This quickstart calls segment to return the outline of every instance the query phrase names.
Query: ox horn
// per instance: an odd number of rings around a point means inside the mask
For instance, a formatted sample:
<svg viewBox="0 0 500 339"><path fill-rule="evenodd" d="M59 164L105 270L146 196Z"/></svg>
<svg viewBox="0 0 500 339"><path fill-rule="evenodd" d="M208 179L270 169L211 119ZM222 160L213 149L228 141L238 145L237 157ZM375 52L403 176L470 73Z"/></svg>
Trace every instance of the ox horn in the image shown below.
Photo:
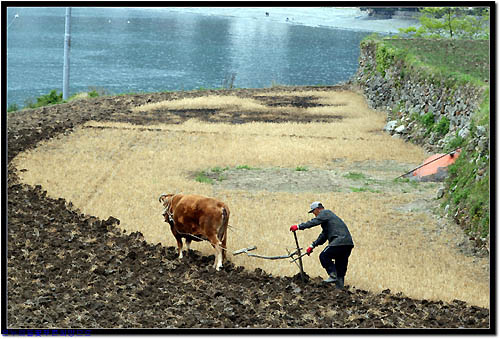
<svg viewBox="0 0 500 339"><path fill-rule="evenodd" d="M162 197L167 196L167 194L166 193L162 193L159 198L159 202L162 202Z"/></svg>

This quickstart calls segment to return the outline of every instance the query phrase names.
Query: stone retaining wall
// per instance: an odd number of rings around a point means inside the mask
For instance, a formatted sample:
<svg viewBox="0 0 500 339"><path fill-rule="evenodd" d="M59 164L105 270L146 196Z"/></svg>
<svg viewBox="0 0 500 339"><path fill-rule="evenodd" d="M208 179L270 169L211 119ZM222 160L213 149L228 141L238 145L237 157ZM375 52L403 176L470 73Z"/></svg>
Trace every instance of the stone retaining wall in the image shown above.
<svg viewBox="0 0 500 339"><path fill-rule="evenodd" d="M479 110L484 98L484 92L487 86L479 87L469 83L459 82L452 79L440 79L432 72L407 65L397 58L378 58L387 65L378 69L376 56L377 46L375 42L362 42L358 71L350 81L351 85L359 88L364 95L370 107L387 112L387 123L384 129L391 135L422 146L430 153L445 153L460 144L467 163L472 165L463 171L459 170L450 181L446 181L441 193L437 195L438 200L443 198L445 203L444 212L462 227L481 255L488 255L489 251L489 192L484 196L480 194L480 189L489 186L489 153L490 131L489 124L471 127L473 118ZM435 127L442 118L448 118L447 126L450 130L446 133ZM477 201L484 201L478 211ZM390 51L385 50L381 55L387 56ZM463 141L454 140L458 136L462 137ZM468 196L474 190L476 197ZM486 230L488 235L484 236Z"/></svg>
<svg viewBox="0 0 500 339"><path fill-rule="evenodd" d="M351 82L360 87L370 107L388 112L386 131L392 135L421 145L431 152L438 152L442 151L447 142L456 136L457 132L459 136L466 138L469 133L471 115L478 110L483 98L484 88L478 87L468 84L458 86L452 83L447 84L435 77L410 67L411 71L400 61L396 61L385 70L385 76L377 71L376 46L375 42L361 43L361 50L358 70ZM434 121L438 122L445 116L449 121L449 131L445 136L435 132L429 133L415 117L427 115L430 111L434 114Z"/></svg>

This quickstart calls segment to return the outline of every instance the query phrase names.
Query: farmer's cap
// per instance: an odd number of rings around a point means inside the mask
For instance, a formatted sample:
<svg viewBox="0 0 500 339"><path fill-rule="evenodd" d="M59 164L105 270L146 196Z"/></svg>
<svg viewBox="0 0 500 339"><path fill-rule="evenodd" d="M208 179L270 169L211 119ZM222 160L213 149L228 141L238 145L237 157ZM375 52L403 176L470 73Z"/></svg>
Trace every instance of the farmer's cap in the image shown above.
<svg viewBox="0 0 500 339"><path fill-rule="evenodd" d="M310 205L310 209L312 209L307 213L312 213L314 209L319 208L324 208L321 202L317 201L315 202L314 202Z"/></svg>

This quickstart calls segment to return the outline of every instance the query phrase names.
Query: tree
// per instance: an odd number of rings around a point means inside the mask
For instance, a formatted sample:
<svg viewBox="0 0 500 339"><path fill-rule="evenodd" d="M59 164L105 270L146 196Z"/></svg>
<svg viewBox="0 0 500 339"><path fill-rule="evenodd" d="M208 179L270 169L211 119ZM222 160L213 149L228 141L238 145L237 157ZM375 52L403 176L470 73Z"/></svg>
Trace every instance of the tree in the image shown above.
<svg viewBox="0 0 500 339"><path fill-rule="evenodd" d="M489 8L453 7L427 7L420 10L421 15L419 19L421 26L417 28L413 27L409 27L405 29L399 29L400 33L404 36L424 38L476 39L489 39L489 27L490 13Z"/></svg>

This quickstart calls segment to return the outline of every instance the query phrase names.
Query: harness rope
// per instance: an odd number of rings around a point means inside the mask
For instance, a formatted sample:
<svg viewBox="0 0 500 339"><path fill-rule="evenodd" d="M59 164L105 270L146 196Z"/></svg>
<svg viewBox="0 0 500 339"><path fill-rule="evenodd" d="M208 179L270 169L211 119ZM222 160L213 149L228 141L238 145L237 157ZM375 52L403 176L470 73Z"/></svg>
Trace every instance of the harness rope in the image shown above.
<svg viewBox="0 0 500 339"><path fill-rule="evenodd" d="M163 215L167 214L168 216L169 223L175 230L179 234L192 237L201 241L208 241L208 239L204 239L195 235L189 233L181 232L176 228L173 216L173 212L171 210L172 201L168 199L163 213ZM279 256L266 256L255 254L250 253L246 253L248 256L274 260L277 259L284 259L292 257L296 254L296 251L292 253L287 247L284 247L289 255ZM263 241L275 247L281 247L282 245L276 243L270 242L264 239L260 239ZM228 228L236 230L242 230L240 229L228 224ZM218 245L223 249L228 253L230 253L228 249L223 247L224 246Z"/></svg>
<svg viewBox="0 0 500 339"><path fill-rule="evenodd" d="M180 232L176 228L173 216L173 212L171 211L172 203L172 199L167 199L167 204L166 202L165 208L163 212L163 216L168 215L168 222L174 229L179 234L188 236L192 237L201 241L208 240L188 233ZM271 260L292 258L296 255L300 253L300 249L298 247L293 253L285 246L286 252L287 251L288 255L276 256L265 256L256 254L248 253L248 250L241 253L247 254L247 256L260 258L265 259L271 259ZM300 255L299 257L289 262L293 263L299 268L302 273L303 271L302 266L296 261L304 255ZM229 252L227 248L225 248L219 244L218 245L219 247L226 251L226 255ZM228 224L229 228L238 230L238 228ZM278 245L267 241L265 241L274 245ZM232 253L233 256L240 253ZM256 248L254 245L254 249Z"/></svg>
<svg viewBox="0 0 500 339"><path fill-rule="evenodd" d="M265 239L261 239L258 241L261 241L273 246L274 247L278 248L282 248L286 249L287 252L290 253L289 250L289 248L277 243L269 241ZM235 227L231 225L228 225L228 227L234 230L241 231L243 232L243 230ZM257 255L253 255L251 256L255 256Z"/></svg>

